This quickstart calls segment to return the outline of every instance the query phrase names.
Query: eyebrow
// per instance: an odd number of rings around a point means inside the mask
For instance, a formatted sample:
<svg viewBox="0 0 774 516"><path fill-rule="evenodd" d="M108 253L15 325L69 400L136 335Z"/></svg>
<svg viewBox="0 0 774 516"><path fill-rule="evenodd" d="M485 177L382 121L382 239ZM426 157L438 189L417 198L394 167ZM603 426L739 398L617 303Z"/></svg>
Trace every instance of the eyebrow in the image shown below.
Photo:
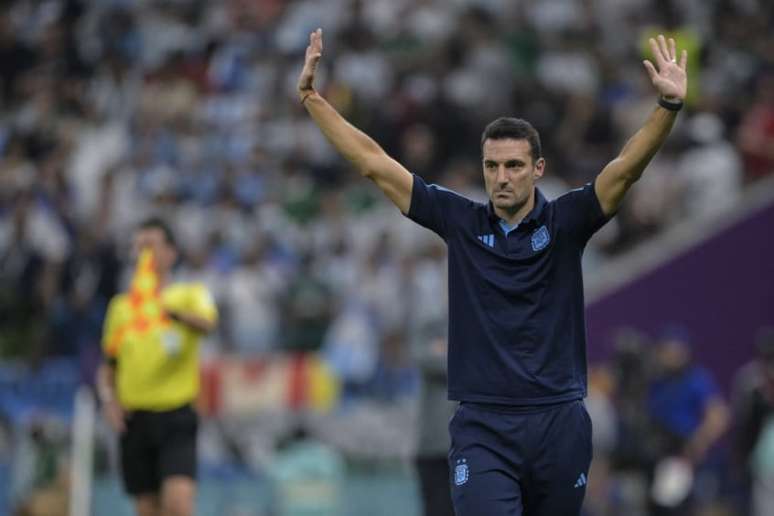
<svg viewBox="0 0 774 516"><path fill-rule="evenodd" d="M527 164L524 160L517 158L512 158L501 162L508 166L514 166ZM490 159L485 159L484 162L485 165L492 165L492 164L496 165L500 163L496 160Z"/></svg>

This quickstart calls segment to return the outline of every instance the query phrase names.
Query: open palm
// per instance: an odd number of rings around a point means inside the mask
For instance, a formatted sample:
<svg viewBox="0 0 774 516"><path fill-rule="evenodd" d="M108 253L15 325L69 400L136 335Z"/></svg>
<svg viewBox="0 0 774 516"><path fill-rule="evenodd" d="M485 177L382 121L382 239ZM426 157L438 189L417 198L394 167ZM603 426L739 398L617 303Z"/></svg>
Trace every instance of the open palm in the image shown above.
<svg viewBox="0 0 774 516"><path fill-rule="evenodd" d="M323 45L322 44L322 29L319 28L310 34L310 41L306 50L304 66L299 77L297 85L298 94L301 98L309 92L313 91L313 84L318 64L322 54Z"/></svg>
<svg viewBox="0 0 774 516"><path fill-rule="evenodd" d="M676 99L683 100L687 92L687 75L686 71L687 59L687 50L682 50L678 64L675 41L671 38L667 41L663 35L659 35L657 39L650 38L649 43L656 62L656 67L649 59L643 62L652 82L662 97L669 99Z"/></svg>

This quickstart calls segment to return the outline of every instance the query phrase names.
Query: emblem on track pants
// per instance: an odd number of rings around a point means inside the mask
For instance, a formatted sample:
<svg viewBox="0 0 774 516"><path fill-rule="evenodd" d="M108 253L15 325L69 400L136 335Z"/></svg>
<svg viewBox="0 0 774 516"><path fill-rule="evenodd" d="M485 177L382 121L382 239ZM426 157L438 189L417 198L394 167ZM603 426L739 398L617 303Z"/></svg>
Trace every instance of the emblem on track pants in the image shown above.
<svg viewBox="0 0 774 516"><path fill-rule="evenodd" d="M466 463L466 459L459 459L456 461L455 472L455 478L454 476L455 485L459 486L463 485L468 481L469 475L469 469Z"/></svg>

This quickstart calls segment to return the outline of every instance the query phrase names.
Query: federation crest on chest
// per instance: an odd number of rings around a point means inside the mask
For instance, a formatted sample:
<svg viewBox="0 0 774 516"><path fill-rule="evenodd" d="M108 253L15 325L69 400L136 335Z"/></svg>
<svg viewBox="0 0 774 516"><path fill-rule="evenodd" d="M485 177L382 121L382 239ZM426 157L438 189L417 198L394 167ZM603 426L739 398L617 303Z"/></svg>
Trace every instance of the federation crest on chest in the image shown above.
<svg viewBox="0 0 774 516"><path fill-rule="evenodd" d="M542 224L542 226L533 232L531 236L531 244L532 250L536 252L541 250L547 247L551 239L550 234L546 226Z"/></svg>

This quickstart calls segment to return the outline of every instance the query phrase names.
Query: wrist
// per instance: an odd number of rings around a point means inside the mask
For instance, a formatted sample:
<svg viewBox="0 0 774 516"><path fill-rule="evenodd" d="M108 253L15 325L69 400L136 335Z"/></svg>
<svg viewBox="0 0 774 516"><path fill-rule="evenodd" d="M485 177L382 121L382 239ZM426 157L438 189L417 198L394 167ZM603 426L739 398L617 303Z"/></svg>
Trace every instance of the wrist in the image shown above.
<svg viewBox="0 0 774 516"><path fill-rule="evenodd" d="M313 95L316 94L316 90L312 89L304 90L299 91L299 96L301 105L304 105L308 98Z"/></svg>
<svg viewBox="0 0 774 516"><path fill-rule="evenodd" d="M669 97L660 95L658 99L658 104L663 108L672 111L678 111L682 108L684 104L683 100L677 97Z"/></svg>
<svg viewBox="0 0 774 516"><path fill-rule="evenodd" d="M690 441L685 447L684 453L687 458L694 462L700 461L705 452L706 448L705 444L700 441Z"/></svg>
<svg viewBox="0 0 774 516"><path fill-rule="evenodd" d="M98 390L98 396L100 403L105 404L115 401L115 397L112 390L108 388L102 388Z"/></svg>

